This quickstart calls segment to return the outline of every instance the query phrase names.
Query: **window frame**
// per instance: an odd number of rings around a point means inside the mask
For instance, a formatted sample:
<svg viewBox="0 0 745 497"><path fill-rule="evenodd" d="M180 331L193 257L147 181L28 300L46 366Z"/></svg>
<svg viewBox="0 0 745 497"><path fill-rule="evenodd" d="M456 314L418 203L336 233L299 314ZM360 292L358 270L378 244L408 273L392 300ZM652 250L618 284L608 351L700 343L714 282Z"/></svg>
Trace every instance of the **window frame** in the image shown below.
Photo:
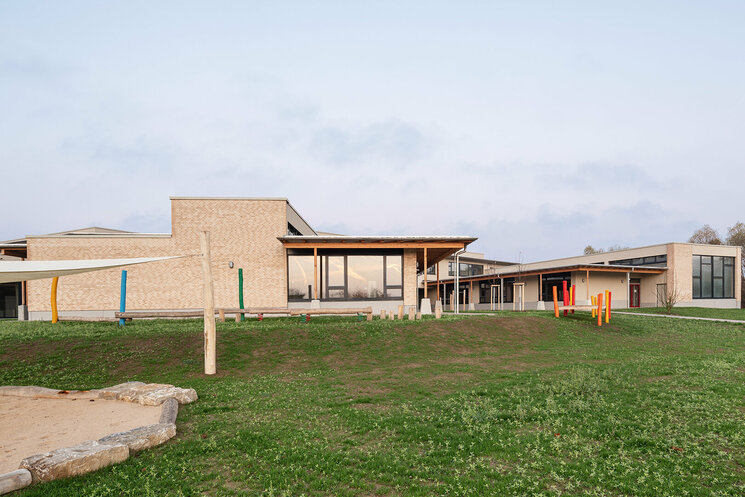
<svg viewBox="0 0 745 497"><path fill-rule="evenodd" d="M735 299L734 291L735 283L734 257L697 254L692 255L692 299L697 300L710 299L714 300L729 299ZM726 293L728 288L725 276L728 267L732 269L730 271L732 278L731 285L732 295ZM721 296L715 296L715 291L716 285L720 285ZM705 296L704 287L704 283L708 283L709 292ZM704 279L704 266L708 267L708 277ZM714 270L718 262L720 273L716 274ZM714 259L718 259L717 263Z"/></svg>

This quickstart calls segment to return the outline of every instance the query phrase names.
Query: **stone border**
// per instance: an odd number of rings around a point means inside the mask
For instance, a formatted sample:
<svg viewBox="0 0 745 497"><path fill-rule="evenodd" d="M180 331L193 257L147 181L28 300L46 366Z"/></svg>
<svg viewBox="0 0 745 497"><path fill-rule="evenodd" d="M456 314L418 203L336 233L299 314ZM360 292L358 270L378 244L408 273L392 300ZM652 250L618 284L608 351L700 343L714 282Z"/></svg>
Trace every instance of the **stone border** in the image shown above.
<svg viewBox="0 0 745 497"><path fill-rule="evenodd" d="M180 388L165 384L146 384L142 382L128 382L107 388L87 391L77 391L57 390L35 386L0 386L0 396L11 396L31 398L70 399L93 399L116 400L135 403L145 406L155 406L162 405L161 415L158 423L108 435L98 440L90 440L74 446L61 448L24 458L20 464L20 469L0 475L0 495L20 489L32 484L84 474L114 464L125 461L131 453L149 448L164 443L176 434L176 421L179 405L194 402L198 398L195 390Z"/></svg>

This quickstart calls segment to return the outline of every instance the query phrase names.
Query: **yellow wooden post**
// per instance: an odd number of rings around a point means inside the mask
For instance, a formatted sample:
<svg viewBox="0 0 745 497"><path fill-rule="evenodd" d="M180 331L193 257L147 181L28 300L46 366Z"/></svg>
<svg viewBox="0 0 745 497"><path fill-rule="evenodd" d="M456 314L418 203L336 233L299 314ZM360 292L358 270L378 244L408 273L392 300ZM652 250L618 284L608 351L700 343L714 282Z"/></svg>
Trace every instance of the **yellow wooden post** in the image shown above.
<svg viewBox="0 0 745 497"><path fill-rule="evenodd" d="M51 299L52 319L52 323L58 323L57 294L57 290L59 277L54 277L52 281L51 292Z"/></svg>

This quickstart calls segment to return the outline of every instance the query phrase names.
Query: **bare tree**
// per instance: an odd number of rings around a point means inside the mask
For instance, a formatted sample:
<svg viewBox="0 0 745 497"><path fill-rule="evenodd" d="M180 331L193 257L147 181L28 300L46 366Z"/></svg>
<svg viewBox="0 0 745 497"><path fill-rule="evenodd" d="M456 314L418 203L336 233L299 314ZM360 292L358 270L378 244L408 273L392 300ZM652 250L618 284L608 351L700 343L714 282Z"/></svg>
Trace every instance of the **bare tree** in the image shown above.
<svg viewBox="0 0 745 497"><path fill-rule="evenodd" d="M721 245L722 241L718 232L708 224L706 224L694 232L688 241L691 243L708 244L717 245Z"/></svg>
<svg viewBox="0 0 745 497"><path fill-rule="evenodd" d="M682 294L676 286L669 287L665 284L665 289L663 294L661 297L661 302L666 311L667 314L671 314L672 309L682 300Z"/></svg>
<svg viewBox="0 0 745 497"><path fill-rule="evenodd" d="M584 249L584 255L590 255L604 252L604 249L600 248L601 249L596 249L591 245L588 244Z"/></svg>
<svg viewBox="0 0 745 497"><path fill-rule="evenodd" d="M745 223L738 222L733 226L728 228L728 233L726 241L727 245L742 247L742 252L745 253ZM742 264L741 269L741 304L745 306L745 256L740 259Z"/></svg>

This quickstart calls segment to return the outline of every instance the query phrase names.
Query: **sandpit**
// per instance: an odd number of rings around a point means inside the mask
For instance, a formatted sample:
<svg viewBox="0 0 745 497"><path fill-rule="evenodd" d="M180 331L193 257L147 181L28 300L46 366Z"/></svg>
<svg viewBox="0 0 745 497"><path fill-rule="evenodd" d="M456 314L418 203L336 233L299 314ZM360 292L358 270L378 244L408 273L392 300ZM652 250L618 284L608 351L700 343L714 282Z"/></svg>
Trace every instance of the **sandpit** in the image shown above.
<svg viewBox="0 0 745 497"><path fill-rule="evenodd" d="M147 406L115 400L93 399L55 399L0 396L0 474L18 469L20 461L26 457L64 447L74 446L89 440L96 440L113 433L128 431L134 428L158 423L162 406Z"/></svg>
<svg viewBox="0 0 745 497"><path fill-rule="evenodd" d="M175 387L171 385L132 381L101 389L82 391L57 390L38 386L0 386L0 496L30 485L83 474L126 460L132 453L165 443L177 434L176 421L180 404L187 404L198 400L195 390Z"/></svg>

